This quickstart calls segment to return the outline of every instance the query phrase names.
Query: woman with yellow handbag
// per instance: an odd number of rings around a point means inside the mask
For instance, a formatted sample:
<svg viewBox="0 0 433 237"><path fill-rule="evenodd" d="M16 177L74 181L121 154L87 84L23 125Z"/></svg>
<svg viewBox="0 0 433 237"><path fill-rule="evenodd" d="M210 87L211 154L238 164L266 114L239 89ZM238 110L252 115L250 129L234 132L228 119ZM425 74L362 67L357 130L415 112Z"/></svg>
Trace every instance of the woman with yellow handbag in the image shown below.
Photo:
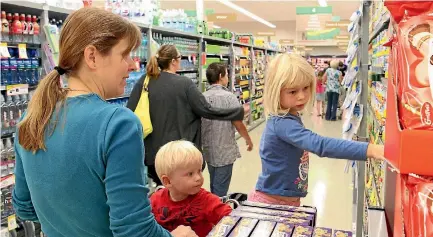
<svg viewBox="0 0 433 237"><path fill-rule="evenodd" d="M158 185L162 185L155 171L154 163L156 154L160 147L171 141L182 139L192 142L201 150L201 118L236 121L243 120L244 115L244 111L243 107L232 109L222 109L214 108L210 105L194 83L189 79L175 73L180 69L181 55L174 45L163 45L153 57L149 61L147 67L147 75L140 79L134 87L127 105L128 108L135 112L139 118L144 117L141 121L144 127L151 125L153 131L145 137L145 163L148 167L148 174ZM146 115L145 103L147 93L148 99L148 111L151 115ZM145 81L148 81L147 87ZM146 127L144 131L146 134Z"/></svg>

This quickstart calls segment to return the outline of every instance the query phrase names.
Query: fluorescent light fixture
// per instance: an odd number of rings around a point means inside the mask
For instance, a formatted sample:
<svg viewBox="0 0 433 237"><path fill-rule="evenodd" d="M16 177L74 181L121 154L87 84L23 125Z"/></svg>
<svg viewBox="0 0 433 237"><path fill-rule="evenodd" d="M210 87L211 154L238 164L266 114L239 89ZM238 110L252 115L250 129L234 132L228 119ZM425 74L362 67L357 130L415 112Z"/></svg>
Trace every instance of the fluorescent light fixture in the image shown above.
<svg viewBox="0 0 433 237"><path fill-rule="evenodd" d="M241 7L233 3L229 0L218 0L218 1L227 6L233 9L238 11L243 14L255 20L272 28L276 28L277 27L273 24L256 15Z"/></svg>
<svg viewBox="0 0 433 237"><path fill-rule="evenodd" d="M211 26L216 29L220 29L222 27L215 25Z"/></svg>
<svg viewBox="0 0 433 237"><path fill-rule="evenodd" d="M325 0L318 0L319 5L322 7L327 7L327 1Z"/></svg>

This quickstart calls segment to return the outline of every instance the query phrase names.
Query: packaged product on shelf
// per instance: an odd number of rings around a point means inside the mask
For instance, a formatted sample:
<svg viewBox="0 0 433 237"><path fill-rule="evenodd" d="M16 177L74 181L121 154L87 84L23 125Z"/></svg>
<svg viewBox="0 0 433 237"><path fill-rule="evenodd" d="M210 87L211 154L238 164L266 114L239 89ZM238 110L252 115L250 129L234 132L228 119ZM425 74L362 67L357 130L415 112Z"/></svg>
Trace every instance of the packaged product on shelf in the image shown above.
<svg viewBox="0 0 433 237"><path fill-rule="evenodd" d="M264 221L259 221L259 222L253 232L250 236L251 237L267 237L271 235L277 223L276 222Z"/></svg>
<svg viewBox="0 0 433 237"><path fill-rule="evenodd" d="M294 227L295 226L282 223L277 223L273 232L271 236L272 237L291 237L292 235L293 229L294 231Z"/></svg>
<svg viewBox="0 0 433 237"><path fill-rule="evenodd" d="M274 216L278 216L291 218L304 219L313 221L315 215L306 213L299 212L295 212L276 210L272 210L263 208L255 207L243 206L241 206L236 209L236 211L248 212L262 214Z"/></svg>
<svg viewBox="0 0 433 237"><path fill-rule="evenodd" d="M338 230L334 230L334 234L333 237L352 237L353 235L354 234L350 231Z"/></svg>
<svg viewBox="0 0 433 237"><path fill-rule="evenodd" d="M400 121L404 129L412 129L433 130L433 32L433 3L404 2L400 2L398 7L394 1L384 2L397 22L396 28L397 32L397 37L393 40L397 42L392 46L397 47L396 54L392 55L399 57L391 63L396 63L400 66L396 67L394 71L398 88L399 110Z"/></svg>
<svg viewBox="0 0 433 237"><path fill-rule="evenodd" d="M239 217L227 216L220 220L220 221L207 236L210 237L224 237L229 235L229 234L238 222L240 218Z"/></svg>
<svg viewBox="0 0 433 237"><path fill-rule="evenodd" d="M402 190L402 195L403 213L405 221L404 224L407 237L416 237L420 236L431 237L433 236L433 177L423 177L412 175L408 175L403 178L404 186Z"/></svg>
<svg viewBox="0 0 433 237"><path fill-rule="evenodd" d="M230 237L247 237L251 234L255 227L258 222L258 220L256 219L246 218L242 218L236 226L232 231L229 236Z"/></svg>
<svg viewBox="0 0 433 237"><path fill-rule="evenodd" d="M245 218L250 218L267 221L279 222L283 223L296 225L307 226L311 225L311 221L309 220L292 218L288 218L284 217L267 215L240 211L235 210L229 215L233 216Z"/></svg>
<svg viewBox="0 0 433 237"><path fill-rule="evenodd" d="M293 237L311 237L313 233L313 227L303 226L296 226L294 229L292 236Z"/></svg>
<svg viewBox="0 0 433 237"><path fill-rule="evenodd" d="M332 237L332 229L329 228L317 227L314 229L313 236L314 237Z"/></svg>

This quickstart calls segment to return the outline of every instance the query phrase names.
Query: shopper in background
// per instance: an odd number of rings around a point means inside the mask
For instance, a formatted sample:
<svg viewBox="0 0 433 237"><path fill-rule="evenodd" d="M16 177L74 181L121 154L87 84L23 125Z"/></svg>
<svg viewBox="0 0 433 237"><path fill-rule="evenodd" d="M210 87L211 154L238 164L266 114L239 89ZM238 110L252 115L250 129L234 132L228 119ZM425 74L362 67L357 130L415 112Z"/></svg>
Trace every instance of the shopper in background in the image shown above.
<svg viewBox="0 0 433 237"><path fill-rule="evenodd" d="M316 102L315 104L316 108L317 116L323 116L323 103L325 99L325 88L323 84L323 79L324 71L319 71L317 75L316 86Z"/></svg>
<svg viewBox="0 0 433 237"><path fill-rule="evenodd" d="M151 196L151 200L152 210L158 223L169 230L175 229L180 225L190 226L195 231L199 237L205 237L220 220L231 213L232 209L229 205L225 204L215 195L210 193L202 188L203 182L202 168L203 158L201 152L191 142L185 141L172 141L161 147L156 156L155 163L157 173L165 188L158 191Z"/></svg>
<svg viewBox="0 0 433 237"><path fill-rule="evenodd" d="M48 236L115 236L136 237L149 236L197 236L189 227L182 227L170 233L157 224L152 213L145 185L146 172L143 159L142 127L138 119L130 110L106 103L105 99L120 96L123 92L129 72L135 69L135 65L130 56L131 51L137 48L141 42L141 32L135 25L119 16L98 8L82 8L68 16L60 34L60 44L59 65L42 80L37 88L28 108L28 112L18 126L17 140L15 144L16 158L15 185L13 196L13 205L18 216L24 220L40 222L44 233ZM60 75L66 75L70 88L64 89L60 87Z"/></svg>
<svg viewBox="0 0 433 237"><path fill-rule="evenodd" d="M246 127L242 120L236 121L227 121L202 119L202 131L203 157L207 163L210 176L210 188L212 193L221 197L226 196L230 185L232 175L233 165L237 158L241 157L235 136L236 129L245 140L248 147L247 150L250 151L253 149L253 144ZM228 81L228 74L226 65L223 63L211 63L206 70L206 76L207 80L210 85L204 95L209 103L214 107L227 109L240 107L240 103L236 96L227 89Z"/></svg>
<svg viewBox="0 0 433 237"><path fill-rule="evenodd" d="M339 63L338 70L341 71L343 77L344 77L347 70L347 65L346 65L341 61L339 61Z"/></svg>
<svg viewBox="0 0 433 237"><path fill-rule="evenodd" d="M327 109L325 119L327 120L336 121L337 117L337 111L339 99L340 92L340 88L343 77L342 78L342 73L338 70L339 62L336 60L332 60L330 64L331 67L327 69L323 78L323 82L326 86L327 100L328 98Z"/></svg>
<svg viewBox="0 0 433 237"><path fill-rule="evenodd" d="M333 157L341 159L364 160L368 157L379 159L384 159L384 147L367 143L324 137L317 134L305 128L298 113L314 99L315 83L314 69L301 56L294 54L283 54L278 56L269 63L266 79L264 98L264 104L267 123L261 139L260 148L260 155L262 163L262 172L259 177L255 190L249 196L249 200L264 203L300 206L300 198L306 197L308 190L309 160L309 151L321 157Z"/></svg>
<svg viewBox="0 0 433 237"><path fill-rule="evenodd" d="M182 139L193 142L201 150L201 118L238 121L243 119L244 113L244 109L240 106L236 108L228 109L220 109L212 107L206 100L192 80L175 73L180 69L181 55L174 45L164 45L158 50L157 54L150 59L147 66L147 74L151 79L148 84L150 111L150 115L153 128L153 132L145 138L145 162L148 168L148 174L158 185L162 184L156 173L154 165L156 154L160 147L171 141ZM134 87L127 105L128 108L134 111L139 101L145 77L144 75Z"/></svg>

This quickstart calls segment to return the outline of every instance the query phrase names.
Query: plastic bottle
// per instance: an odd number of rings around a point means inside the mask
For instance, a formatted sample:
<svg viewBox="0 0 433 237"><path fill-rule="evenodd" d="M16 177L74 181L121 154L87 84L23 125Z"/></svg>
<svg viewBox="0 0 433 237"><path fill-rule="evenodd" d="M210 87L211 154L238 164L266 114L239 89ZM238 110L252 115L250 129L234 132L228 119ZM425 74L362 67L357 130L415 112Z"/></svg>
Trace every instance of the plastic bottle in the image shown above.
<svg viewBox="0 0 433 237"><path fill-rule="evenodd" d="M2 139L0 143L0 148L1 166L1 177L7 176L9 174L8 167L8 161L7 152L4 146L3 139ZM3 194L2 196L2 215L4 211L3 204Z"/></svg>
<svg viewBox="0 0 433 237"><path fill-rule="evenodd" d="M14 132L15 130L16 123L15 118L18 111L17 110L16 104L13 101L11 96L7 96L6 99L6 104L8 108L9 116L8 114L9 124L10 132Z"/></svg>
<svg viewBox="0 0 433 237"><path fill-rule="evenodd" d="M13 36L12 38L13 32L13 26L12 21L13 23L13 18L11 13L7 13L6 19L8 23L9 29L9 42L12 42L13 40Z"/></svg>
<svg viewBox="0 0 433 237"><path fill-rule="evenodd" d="M28 106L28 94L22 94L21 96L22 108L23 112L25 112L27 110Z"/></svg>
<svg viewBox="0 0 433 237"><path fill-rule="evenodd" d="M1 109L2 117L1 121L2 125L2 129L1 133L2 135L9 134L10 132L9 114L9 109L5 100L4 96L2 94L1 99Z"/></svg>
<svg viewBox="0 0 433 237"><path fill-rule="evenodd" d="M8 156L8 174L13 174L15 165L15 153L11 138L7 138L6 141L5 147L6 153L7 158Z"/></svg>
<svg viewBox="0 0 433 237"><path fill-rule="evenodd" d="M21 14L20 16L20 20L22 27L22 32L23 36L22 37L23 41L21 42L27 43L28 41L29 34L28 23L27 25L25 14Z"/></svg>
<svg viewBox="0 0 433 237"><path fill-rule="evenodd" d="M12 24L13 28L13 42L20 43L24 42L23 41L23 27L20 20L18 19L20 18L18 13L14 13L13 20L14 20Z"/></svg>
<svg viewBox="0 0 433 237"><path fill-rule="evenodd" d="M1 11L1 22L2 26L1 31L1 40L4 42L9 42L9 23L7 19L6 18L6 13L5 11Z"/></svg>
<svg viewBox="0 0 433 237"><path fill-rule="evenodd" d="M8 79L8 74L10 66L9 63L9 59L7 58L1 58L1 84L3 85L7 85L9 84Z"/></svg>
<svg viewBox="0 0 433 237"><path fill-rule="evenodd" d="M33 29L33 43L40 43L39 35L40 33L40 27L38 23L37 22L37 18L34 14L32 17Z"/></svg>
<svg viewBox="0 0 433 237"><path fill-rule="evenodd" d="M9 59L9 68L7 80L9 85L18 84L18 77L17 72L18 68L17 59L14 57L13 57Z"/></svg>
<svg viewBox="0 0 433 237"><path fill-rule="evenodd" d="M18 113L14 114L15 118L15 124L18 124L23 113L24 112L23 107L23 101L22 103L20 95L14 95L13 98L13 100L15 104L17 111L17 112Z"/></svg>
<svg viewBox="0 0 433 237"><path fill-rule="evenodd" d="M28 41L29 43L33 43L34 31L32 19L31 15L27 15L26 18L26 20L28 28Z"/></svg>

